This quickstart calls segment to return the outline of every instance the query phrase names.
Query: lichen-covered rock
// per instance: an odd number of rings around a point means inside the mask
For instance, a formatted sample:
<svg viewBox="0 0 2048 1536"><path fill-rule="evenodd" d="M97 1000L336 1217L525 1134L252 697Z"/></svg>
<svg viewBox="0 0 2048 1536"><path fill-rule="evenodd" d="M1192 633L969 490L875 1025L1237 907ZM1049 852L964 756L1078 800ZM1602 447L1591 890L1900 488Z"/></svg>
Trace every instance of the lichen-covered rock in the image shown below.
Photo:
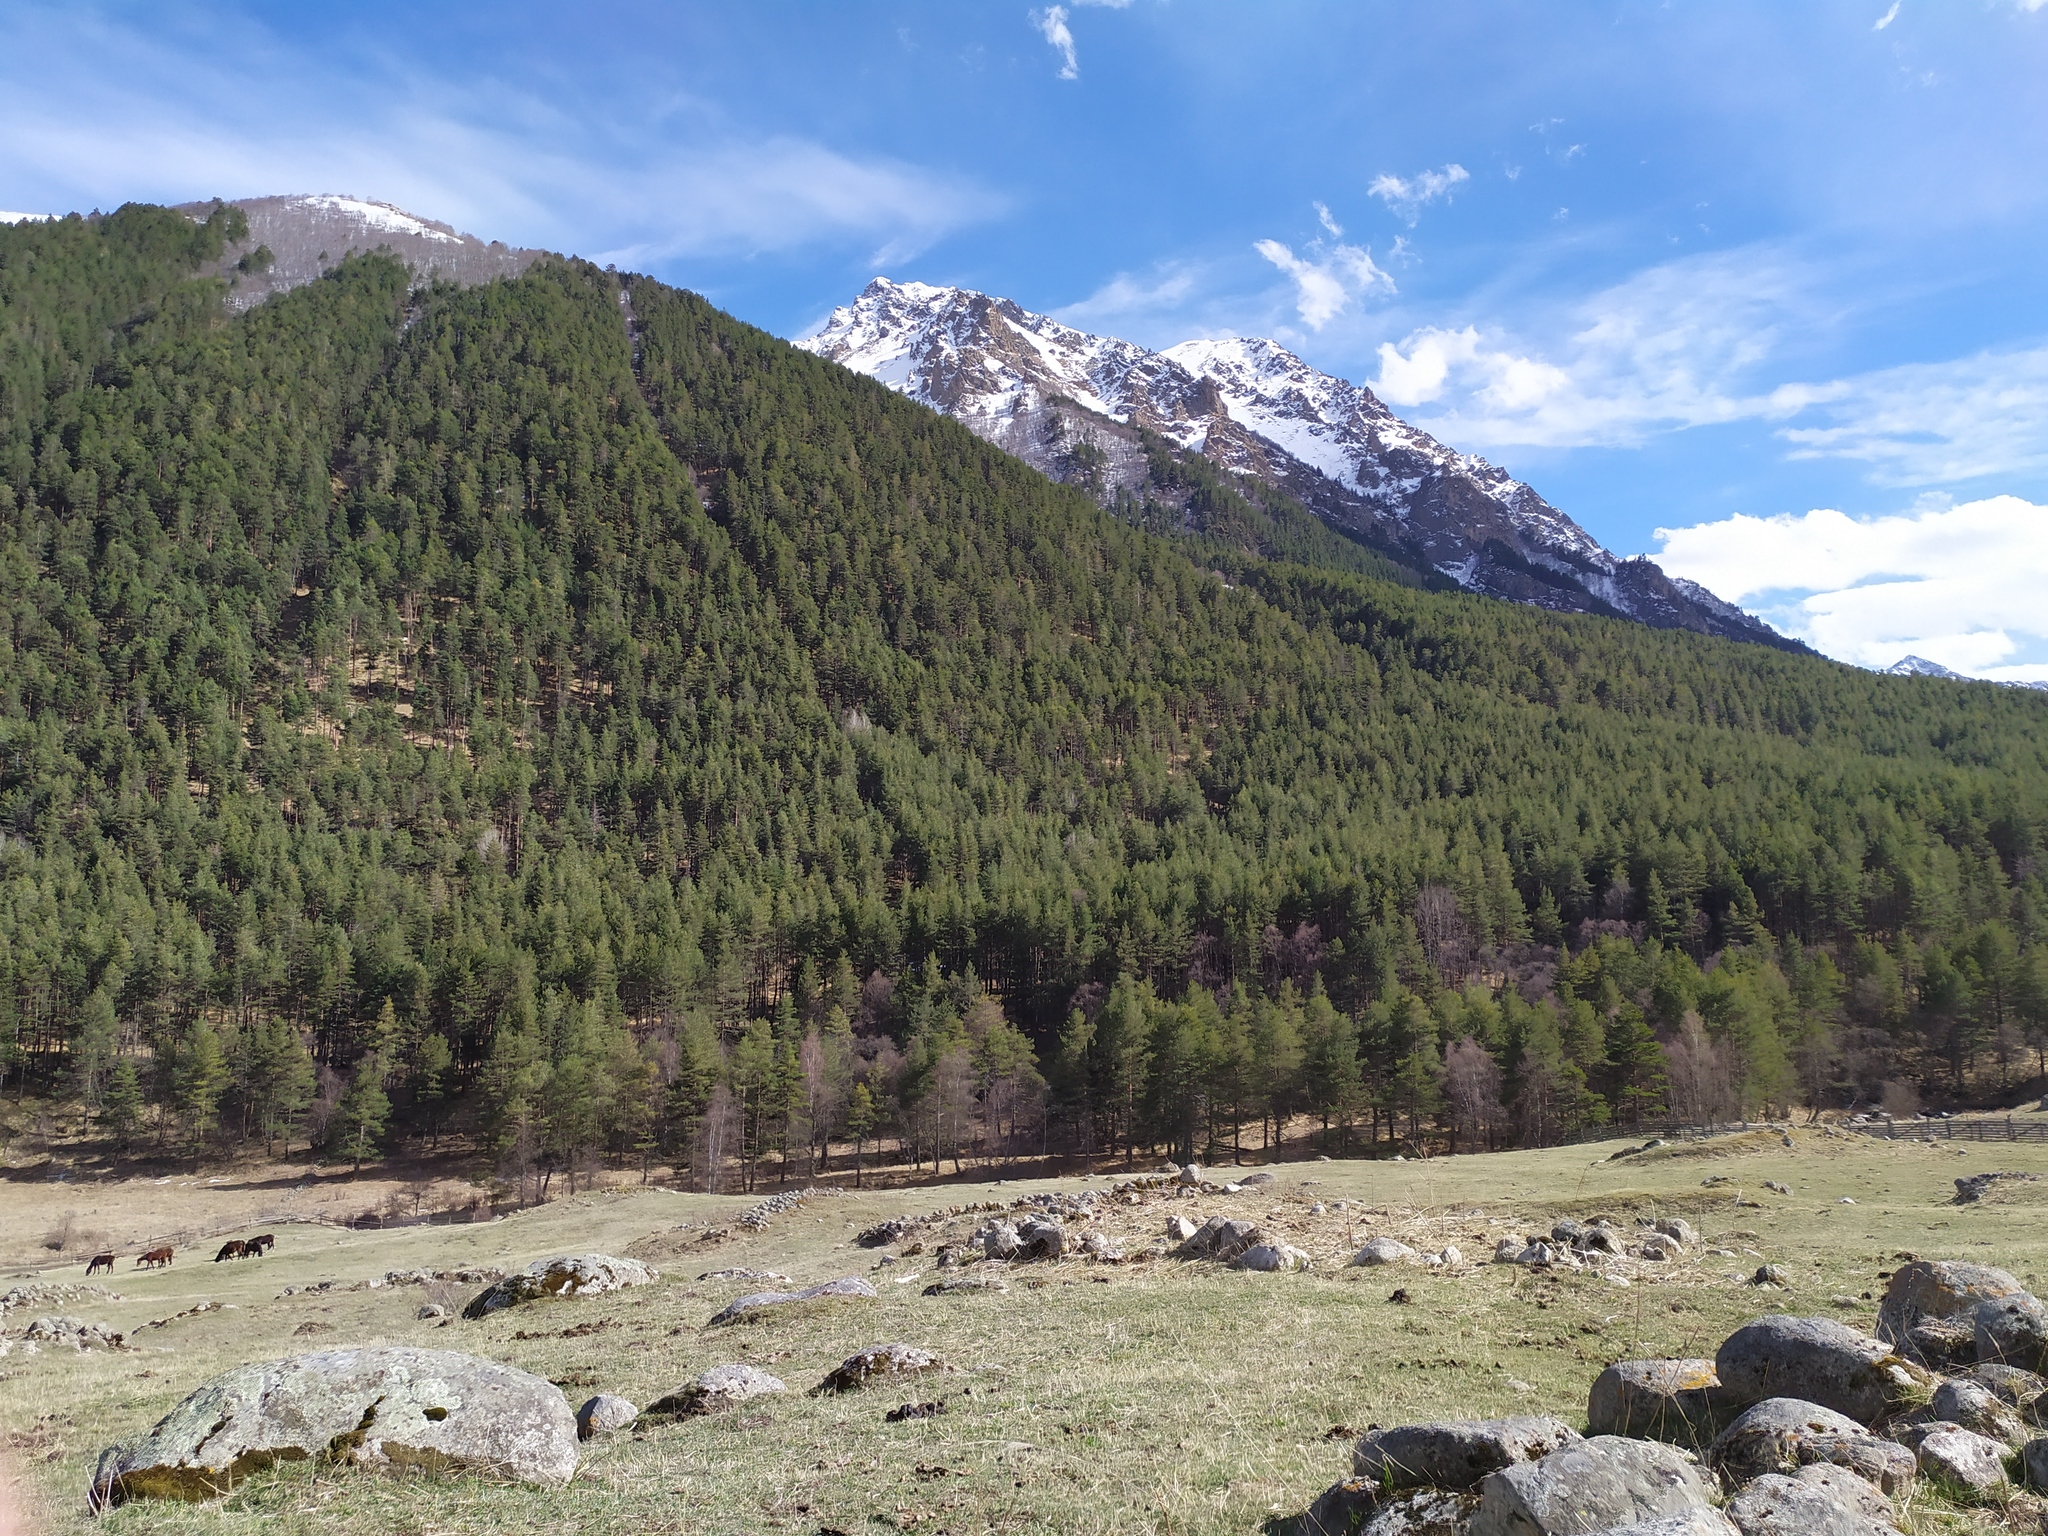
<svg viewBox="0 0 2048 1536"><path fill-rule="evenodd" d="M658 1273L639 1261L600 1254L559 1255L534 1262L522 1271L499 1280L474 1298L464 1310L463 1316L473 1321L499 1310L541 1299L599 1294L658 1280Z"/></svg>
<svg viewBox="0 0 2048 1536"><path fill-rule="evenodd" d="M1728 1505L1725 1513L1744 1536L1900 1536L1890 1522L1890 1503L1852 1475L1837 1473L1839 1487L1770 1473L1746 1485ZM1848 1484L1863 1489L1875 1499L1880 1509L1874 1513L1866 1503L1851 1501L1855 1496Z"/></svg>
<svg viewBox="0 0 2048 1536"><path fill-rule="evenodd" d="M854 1391L875 1380L903 1378L945 1368L944 1362L930 1351L900 1343L890 1343L868 1347L849 1357L825 1377L813 1391L813 1395Z"/></svg>
<svg viewBox="0 0 2048 1536"><path fill-rule="evenodd" d="M1875 1334L1908 1357L1935 1366L1968 1358L1954 1350L1959 1336L1968 1341L1972 1332L1970 1314L1984 1301L2025 1293L2017 1278L2000 1269L1968 1262L1915 1260L1905 1264L1893 1274L1879 1311Z"/></svg>
<svg viewBox="0 0 2048 1536"><path fill-rule="evenodd" d="M1748 1403L1788 1395L1835 1410L1867 1425L1881 1420L1926 1392L1932 1382L1925 1370L1898 1357L1887 1344L1830 1319L1769 1316L1750 1323L1729 1336L1716 1354L1716 1369L1732 1403Z"/></svg>
<svg viewBox="0 0 2048 1536"><path fill-rule="evenodd" d="M1418 1251L1406 1244L1389 1237L1381 1236L1370 1240L1361 1247L1350 1262L1355 1266L1376 1266L1394 1263L1415 1261L1419 1256Z"/></svg>
<svg viewBox="0 0 2048 1536"><path fill-rule="evenodd" d="M1715 1439L1708 1451L1708 1460L1731 1485L1739 1485L1769 1473L1791 1474L1807 1464L1824 1463L1846 1468L1896 1498L1911 1488L1916 1465L1911 1451L1894 1441L1874 1435L1848 1416L1807 1400L1770 1398L1747 1409Z"/></svg>
<svg viewBox="0 0 2048 1536"><path fill-rule="evenodd" d="M2017 1412L1983 1384L1969 1379L1949 1379L1937 1385L1930 1407L1936 1418L2014 1446L2030 1438L2028 1430Z"/></svg>
<svg viewBox="0 0 2048 1536"><path fill-rule="evenodd" d="M239 1481L278 1462L313 1458L362 1466L479 1473L543 1485L565 1484L577 1466L577 1425L568 1403L551 1383L505 1365L453 1352L393 1347L330 1350L235 1368L192 1392L144 1436L102 1453L88 1498L96 1510L145 1497L201 1500L226 1493Z"/></svg>
<svg viewBox="0 0 2048 1536"><path fill-rule="evenodd" d="M1951 1492L1961 1491L1980 1496L2005 1486L2008 1481L2004 1463L2007 1448L2002 1442L1964 1428L1941 1426L1922 1437L1916 1453L1920 1473L1948 1487Z"/></svg>
<svg viewBox="0 0 2048 1536"><path fill-rule="evenodd" d="M2048 1437L2038 1437L2026 1443L2021 1452L2021 1468L2025 1483L2033 1489L2048 1491Z"/></svg>
<svg viewBox="0 0 2048 1536"><path fill-rule="evenodd" d="M1085 1256L1098 1262L1109 1263L1121 1262L1124 1257L1122 1249L1105 1233L1098 1230L1087 1233L1082 1239L1081 1250Z"/></svg>
<svg viewBox="0 0 2048 1536"><path fill-rule="evenodd" d="M1688 1442L1711 1439L1720 1420L1733 1416L1724 1411L1719 1378L1711 1361L1699 1359L1618 1362L1604 1370L1591 1387L1588 1403L1589 1432Z"/></svg>
<svg viewBox="0 0 2048 1536"><path fill-rule="evenodd" d="M1982 1301L1970 1313L1978 1362L2007 1364L2038 1373L2048 1370L2048 1308L2030 1294L2023 1292Z"/></svg>
<svg viewBox="0 0 2048 1536"><path fill-rule="evenodd" d="M1468 1517L1477 1504L1476 1494L1428 1488L1392 1493L1370 1480L1353 1478L1331 1486L1293 1523L1291 1536L1462 1536Z"/></svg>
<svg viewBox="0 0 2048 1536"><path fill-rule="evenodd" d="M976 1232L974 1240L986 1258L1006 1261L1016 1258L1020 1248L1020 1240L1018 1231L1014 1224L1006 1221L990 1223Z"/></svg>
<svg viewBox="0 0 2048 1536"><path fill-rule="evenodd" d="M1285 1244L1263 1243L1247 1249L1231 1262L1234 1267L1255 1272L1286 1272L1306 1270L1311 1267L1311 1256L1302 1249Z"/></svg>
<svg viewBox="0 0 2048 1536"><path fill-rule="evenodd" d="M718 1413L760 1397L781 1394L787 1391L785 1384L771 1374L752 1365L735 1363L709 1368L688 1385L656 1400L642 1413L645 1418L690 1417Z"/></svg>
<svg viewBox="0 0 2048 1536"><path fill-rule="evenodd" d="M1570 1445L1534 1461L1524 1461L1488 1475L1481 1486L1481 1502L1468 1527L1469 1536L1562 1536L1632 1527L1665 1517L1682 1517L1678 1529L1689 1530L1699 1523L1690 1518L1695 1511L1713 1512L1709 1487L1692 1458L1662 1443L1601 1435Z"/></svg>
<svg viewBox="0 0 2048 1536"><path fill-rule="evenodd" d="M601 1434L629 1427L638 1417L638 1410L629 1400L616 1394L602 1393L589 1399L575 1412L579 1439L587 1440Z"/></svg>
<svg viewBox="0 0 2048 1536"><path fill-rule="evenodd" d="M1535 1415L1484 1421L1447 1421L1369 1431L1354 1445L1353 1475L1390 1490L1424 1487L1459 1489L1472 1487L1491 1473L1578 1444L1582 1437L1558 1419Z"/></svg>
<svg viewBox="0 0 2048 1536"><path fill-rule="evenodd" d="M821 1300L874 1299L877 1294L872 1285L860 1277L842 1277L791 1292L774 1291L751 1293L736 1299L712 1317L706 1326L716 1326L745 1321L754 1321L780 1307Z"/></svg>
<svg viewBox="0 0 2048 1536"><path fill-rule="evenodd" d="M1598 1536L1741 1536L1738 1529L1720 1510L1703 1506L1606 1529Z"/></svg>

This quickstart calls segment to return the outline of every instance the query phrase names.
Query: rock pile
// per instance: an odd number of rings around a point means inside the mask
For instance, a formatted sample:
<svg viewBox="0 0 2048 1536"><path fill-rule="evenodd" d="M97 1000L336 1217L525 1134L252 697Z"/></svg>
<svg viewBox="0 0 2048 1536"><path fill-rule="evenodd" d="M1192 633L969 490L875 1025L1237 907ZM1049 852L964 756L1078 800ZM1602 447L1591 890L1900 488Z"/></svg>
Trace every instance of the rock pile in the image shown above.
<svg viewBox="0 0 2048 1536"><path fill-rule="evenodd" d="M657 1272L638 1261L597 1254L557 1256L536 1261L523 1270L494 1283L473 1299L463 1311L464 1318L477 1321L493 1312L541 1299L592 1295L644 1284L659 1278Z"/></svg>

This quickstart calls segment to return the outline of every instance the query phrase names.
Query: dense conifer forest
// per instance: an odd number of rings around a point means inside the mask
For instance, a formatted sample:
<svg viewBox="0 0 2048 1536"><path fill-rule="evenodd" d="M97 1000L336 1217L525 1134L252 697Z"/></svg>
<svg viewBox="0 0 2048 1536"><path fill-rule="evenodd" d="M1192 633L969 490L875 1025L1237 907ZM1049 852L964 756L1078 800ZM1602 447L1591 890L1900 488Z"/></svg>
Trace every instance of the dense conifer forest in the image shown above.
<svg viewBox="0 0 2048 1536"><path fill-rule="evenodd" d="M1818 658L1440 592L1284 507L1251 505L1202 463L1154 453L1157 493L1107 513L934 414L657 282L559 259L479 288L415 287L389 256L358 258L234 318L202 268L244 231L231 207L205 220L134 206L0 231L0 1085L66 1107L123 1149L196 1155L251 1145L365 1159L403 1139L461 1138L529 1189L600 1166L671 1164L702 1183L791 1176L882 1143L933 1170L1041 1151L1228 1159L1291 1123L1325 1149L1540 1144L1595 1126L1987 1098L2039 1077L2048 1038L2048 696L1860 672Z"/></svg>

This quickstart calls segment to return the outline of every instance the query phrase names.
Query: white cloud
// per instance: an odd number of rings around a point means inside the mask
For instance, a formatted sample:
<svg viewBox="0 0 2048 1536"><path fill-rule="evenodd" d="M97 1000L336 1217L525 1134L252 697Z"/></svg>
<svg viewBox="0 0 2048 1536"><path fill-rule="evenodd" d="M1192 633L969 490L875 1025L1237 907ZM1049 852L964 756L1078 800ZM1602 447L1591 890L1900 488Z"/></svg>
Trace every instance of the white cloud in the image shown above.
<svg viewBox="0 0 2048 1536"><path fill-rule="evenodd" d="M1389 174L1381 174L1368 187L1368 193L1383 200L1388 206L1407 220L1411 227L1417 222L1424 206L1440 197L1448 199L1454 187L1470 179L1469 174L1461 165L1451 163L1438 170L1425 170L1414 177L1406 179Z"/></svg>
<svg viewBox="0 0 2048 1536"><path fill-rule="evenodd" d="M1886 666L1909 654L1920 655L1957 671L2009 681L2048 679L2048 508L2010 495L1955 505L1929 505L1898 515L1859 519L1828 509L1766 518L1740 516L1686 528L1657 530L1659 564L1761 614L1777 626L1841 660L1864 666Z"/></svg>
<svg viewBox="0 0 2048 1536"><path fill-rule="evenodd" d="M1384 401L1405 407L1436 401L1455 372L1462 376L1476 401L1506 413L1533 411L1572 386L1570 376L1550 363L1488 347L1474 326L1455 331L1427 328L1409 335L1401 348L1387 342L1379 346L1380 372L1372 387Z"/></svg>
<svg viewBox="0 0 2048 1536"><path fill-rule="evenodd" d="M2048 347L1979 354L1937 363L1904 365L1818 386L1792 386L1806 416L1822 424L1787 426L1780 431L1796 459L1840 458L1869 463L1876 483L1906 486L1949 484L1995 475L2048 469Z"/></svg>
<svg viewBox="0 0 2048 1536"><path fill-rule="evenodd" d="M1059 74L1059 79L1070 80L1079 78L1075 39L1067 23L1068 12L1064 5L1053 5L1045 10L1030 12L1030 21L1041 33L1049 45L1061 56L1063 64Z"/></svg>
<svg viewBox="0 0 2048 1536"><path fill-rule="evenodd" d="M1319 223L1332 237L1341 240L1345 232L1342 226L1337 222L1326 204L1318 200L1312 204L1318 216Z"/></svg>
<svg viewBox="0 0 2048 1536"><path fill-rule="evenodd" d="M1296 286L1296 312L1311 330L1320 330L1347 307L1351 299L1382 291L1391 294L1396 290L1392 278L1375 264L1368 249L1339 243L1318 261L1310 258L1321 254L1319 246L1311 248L1310 257L1297 256L1290 247L1276 240L1263 239L1254 243L1255 251L1293 279Z"/></svg>
<svg viewBox="0 0 2048 1536"><path fill-rule="evenodd" d="M1198 295L1199 270L1183 263L1164 264L1145 277L1121 272L1079 302L1053 310L1054 317L1069 325L1135 339L1161 321L1174 339L1184 339L1188 303Z"/></svg>
<svg viewBox="0 0 2048 1536"><path fill-rule="evenodd" d="M1902 0L1894 0L1893 4L1874 24L1873 31L1881 31L1887 28L1897 17L1901 8Z"/></svg>

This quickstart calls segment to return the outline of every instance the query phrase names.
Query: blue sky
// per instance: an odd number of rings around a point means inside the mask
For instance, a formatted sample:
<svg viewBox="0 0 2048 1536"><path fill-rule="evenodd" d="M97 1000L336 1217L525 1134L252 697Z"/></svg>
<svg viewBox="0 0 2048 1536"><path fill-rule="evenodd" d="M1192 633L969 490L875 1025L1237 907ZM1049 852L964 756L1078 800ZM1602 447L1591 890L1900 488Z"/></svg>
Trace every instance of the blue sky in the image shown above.
<svg viewBox="0 0 2048 1536"><path fill-rule="evenodd" d="M1505 463L1620 553L1650 552L1845 659L1881 664L1910 649L1984 675L2048 677L2048 10L2042 0L1669 4L1012 4L35 6L0 2L0 208L38 212L210 195L336 190L390 201L492 238L569 250L685 283L769 330L800 335L877 273L994 291L1086 327L1160 346L1203 334L1271 334L1452 442Z"/></svg>

